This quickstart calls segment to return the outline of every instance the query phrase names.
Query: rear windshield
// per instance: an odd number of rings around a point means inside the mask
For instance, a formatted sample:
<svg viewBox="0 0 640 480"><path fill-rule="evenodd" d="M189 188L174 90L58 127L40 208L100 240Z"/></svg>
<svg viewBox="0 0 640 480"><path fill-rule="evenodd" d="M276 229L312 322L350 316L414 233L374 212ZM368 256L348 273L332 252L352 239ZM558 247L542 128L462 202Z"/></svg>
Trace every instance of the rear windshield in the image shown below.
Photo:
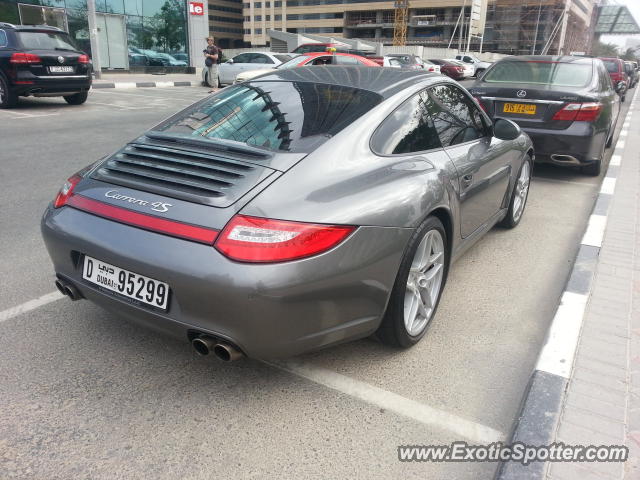
<svg viewBox="0 0 640 480"><path fill-rule="evenodd" d="M618 62L610 60L603 60L603 62L608 72L613 73L617 73L618 71Z"/></svg>
<svg viewBox="0 0 640 480"><path fill-rule="evenodd" d="M42 50L78 50L68 35L64 33L29 31L16 32L19 40L24 49L33 50L41 49Z"/></svg>
<svg viewBox="0 0 640 480"><path fill-rule="evenodd" d="M483 82L494 83L518 83L539 84L559 86L580 87L585 86L591 81L592 75L592 66L588 64L560 63L556 62L521 62L507 61L496 64L483 78Z"/></svg>
<svg viewBox="0 0 640 480"><path fill-rule="evenodd" d="M271 150L294 152L310 152L381 102L382 98L379 94L363 90L334 85L299 82L253 82L225 88L215 95L184 110L158 126L154 130L183 137L232 140Z"/></svg>
<svg viewBox="0 0 640 480"><path fill-rule="evenodd" d="M291 59L292 58L290 55L276 54L275 53L274 57L281 62L285 62Z"/></svg>

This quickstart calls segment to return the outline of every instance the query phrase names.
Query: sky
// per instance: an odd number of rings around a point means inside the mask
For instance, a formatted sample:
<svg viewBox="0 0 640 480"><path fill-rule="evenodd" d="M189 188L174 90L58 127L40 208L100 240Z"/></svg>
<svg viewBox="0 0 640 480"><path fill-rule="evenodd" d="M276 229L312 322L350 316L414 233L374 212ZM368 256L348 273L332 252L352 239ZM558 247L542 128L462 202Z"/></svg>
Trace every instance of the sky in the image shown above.
<svg viewBox="0 0 640 480"><path fill-rule="evenodd" d="M635 20L640 26L640 0L610 0L608 4L616 5L614 4L624 5L628 7ZM601 37L601 41L605 43L614 43L620 46L624 47L627 38L634 38L640 40L640 35L626 36L610 35L612 36L604 35Z"/></svg>

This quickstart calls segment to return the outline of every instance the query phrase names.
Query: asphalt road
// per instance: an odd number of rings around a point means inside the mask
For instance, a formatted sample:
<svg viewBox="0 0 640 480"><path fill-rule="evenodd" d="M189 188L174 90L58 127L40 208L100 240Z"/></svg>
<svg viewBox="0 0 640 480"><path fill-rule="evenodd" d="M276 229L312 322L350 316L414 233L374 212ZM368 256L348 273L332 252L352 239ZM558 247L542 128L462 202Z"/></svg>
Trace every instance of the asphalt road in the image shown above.
<svg viewBox="0 0 640 480"><path fill-rule="evenodd" d="M0 111L0 246L0 463L0 478L38 479L317 478L489 479L494 474L496 464L402 463L397 460L398 444L447 444L458 439L480 444L508 436L524 390L568 274L601 179L586 177L574 171L537 165L527 208L519 228L509 231L495 229L453 266L438 314L427 336L413 349L398 352L367 339L271 365L251 359L225 365L214 358L199 358L185 341L162 337L131 325L85 301L73 303L64 298L4 320L3 312L54 291L52 269L39 233L39 218L69 174L109 153L171 113L206 94L201 88L94 90L85 106L69 107L60 99L26 99L13 111Z"/></svg>

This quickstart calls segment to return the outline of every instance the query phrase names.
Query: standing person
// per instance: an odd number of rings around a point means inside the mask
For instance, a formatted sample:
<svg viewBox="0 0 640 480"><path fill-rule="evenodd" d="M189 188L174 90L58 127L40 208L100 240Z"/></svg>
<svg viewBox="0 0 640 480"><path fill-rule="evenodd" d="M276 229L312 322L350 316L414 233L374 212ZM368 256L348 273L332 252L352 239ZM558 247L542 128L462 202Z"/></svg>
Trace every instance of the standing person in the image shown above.
<svg viewBox="0 0 640 480"><path fill-rule="evenodd" d="M218 67L219 51L218 47L214 43L214 37L206 37L207 47L203 51L205 58L205 64L208 70L208 74L207 79L208 83L211 88L218 88ZM209 93L213 93L212 89Z"/></svg>

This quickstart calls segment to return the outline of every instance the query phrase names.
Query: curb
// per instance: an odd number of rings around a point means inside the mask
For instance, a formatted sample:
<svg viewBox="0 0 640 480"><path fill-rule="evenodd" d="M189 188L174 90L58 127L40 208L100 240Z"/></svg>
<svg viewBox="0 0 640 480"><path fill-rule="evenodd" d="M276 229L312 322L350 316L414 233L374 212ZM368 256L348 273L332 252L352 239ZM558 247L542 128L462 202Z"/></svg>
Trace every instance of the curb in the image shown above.
<svg viewBox="0 0 640 480"><path fill-rule="evenodd" d="M548 329L546 341L539 354L535 369L525 390L519 414L509 444L520 443L537 446L551 444L554 440L571 374L587 303L590 296L606 226L609 207L614 194L616 180L624 149L633 107L639 92L635 91L612 156L579 247L573 267L551 324ZM527 466L514 462L500 464L495 480L545 479L547 462L533 462Z"/></svg>
<svg viewBox="0 0 640 480"><path fill-rule="evenodd" d="M170 82L166 81L164 82L105 82L93 83L91 89L97 89L114 88L118 89L139 88L164 87L190 87L201 86L200 82L184 81L178 81Z"/></svg>

